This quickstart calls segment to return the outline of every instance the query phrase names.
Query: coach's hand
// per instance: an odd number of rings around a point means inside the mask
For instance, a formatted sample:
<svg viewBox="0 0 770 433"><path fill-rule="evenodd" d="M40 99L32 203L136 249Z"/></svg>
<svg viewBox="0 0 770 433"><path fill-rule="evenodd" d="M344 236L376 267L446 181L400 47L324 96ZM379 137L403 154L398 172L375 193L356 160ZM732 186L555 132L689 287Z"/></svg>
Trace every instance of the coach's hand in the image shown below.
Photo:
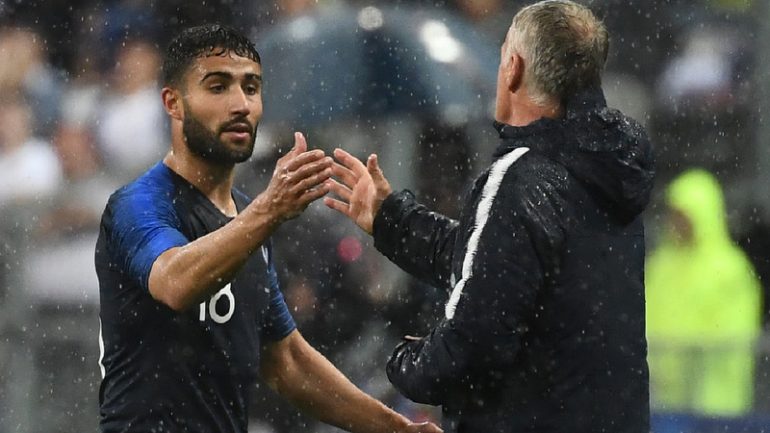
<svg viewBox="0 0 770 433"><path fill-rule="evenodd" d="M421 423L410 423L403 431L398 433L443 433L443 430L434 424L427 422Z"/></svg>
<svg viewBox="0 0 770 433"><path fill-rule="evenodd" d="M277 223L296 217L313 201L323 196L329 192L331 182L328 182L332 174L332 158L325 156L324 152L318 149L307 151L307 143L302 133L296 131L294 147L285 155L278 160L268 187L259 195L255 201L274 217Z"/></svg>
<svg viewBox="0 0 770 433"><path fill-rule="evenodd" d="M327 197L323 200L327 206L340 212L348 217L371 236L373 228L373 222L383 202L391 193L392 189L379 166L376 154L369 155L366 165L342 149L336 149L333 154L337 160L333 165L333 173L337 180L332 179L331 190L339 199Z"/></svg>

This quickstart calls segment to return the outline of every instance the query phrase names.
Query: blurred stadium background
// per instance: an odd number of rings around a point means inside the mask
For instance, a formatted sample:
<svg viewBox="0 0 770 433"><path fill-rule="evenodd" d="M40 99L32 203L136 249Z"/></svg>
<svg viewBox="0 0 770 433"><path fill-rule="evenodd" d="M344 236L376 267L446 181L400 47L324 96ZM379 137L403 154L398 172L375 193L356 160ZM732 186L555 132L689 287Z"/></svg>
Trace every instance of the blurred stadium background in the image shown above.
<svg viewBox="0 0 770 433"><path fill-rule="evenodd" d="M93 251L101 212L109 194L163 155L167 147L167 127L158 96L160 55L169 37L182 27L216 20L251 34L263 58L265 112L254 157L239 169L238 187L253 195L266 185L277 155L289 148L293 129L305 132L311 145L329 151L339 146L361 156L377 151L394 188L410 188L432 207L454 216L465 185L486 165L497 138L491 124L499 46L516 9L531 2L516 0L275 0L190 0L0 0L0 432L83 432L96 430L98 415L98 289L93 268ZM701 167L715 175L724 190L730 234L751 260L767 300L770 274L770 120L765 118L770 109L770 2L765 0L586 0L606 23L613 39L603 86L610 104L646 124L656 147L658 174L653 202L647 214L649 249L654 250L666 229L665 186L690 167ZM382 370L387 355L402 334L422 334L442 312L443 296L438 290L409 278L382 259L361 232L318 203L302 216L284 225L275 236L283 290L303 334L361 387L414 419L435 419L436 410L407 402L391 389ZM653 425L656 432L770 432L770 340L766 337L770 308L763 300L758 334L745 346L691 340L651 341L651 353L679 358L677 404L671 403L666 385L652 388ZM697 404L709 356L749 348L751 361L742 367L751 377L750 386L722 396L748 402L734 410L705 409ZM252 432L339 431L314 424L258 385L253 405ZM727 288L720 302L731 302Z"/></svg>

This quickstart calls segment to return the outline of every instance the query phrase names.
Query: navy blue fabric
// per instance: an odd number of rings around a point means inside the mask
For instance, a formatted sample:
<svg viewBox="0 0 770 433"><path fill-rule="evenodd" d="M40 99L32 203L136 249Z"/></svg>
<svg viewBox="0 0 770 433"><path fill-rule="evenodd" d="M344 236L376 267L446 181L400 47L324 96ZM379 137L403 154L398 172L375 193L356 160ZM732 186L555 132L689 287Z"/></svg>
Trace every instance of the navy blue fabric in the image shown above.
<svg viewBox="0 0 770 433"><path fill-rule="evenodd" d="M184 245L227 224L231 219L224 215L198 190L160 162L138 179L115 192L111 197L104 212L96 248L95 263L100 286L100 316L104 351L101 363L105 373L100 390L100 428L104 432L247 432L249 392L257 378L261 344L286 338L296 327L280 290L269 241L253 253L239 272L214 295L201 304L182 312L176 312L152 298L148 290L149 273L156 258L168 249ZM242 194L232 191L239 212L251 201Z"/></svg>

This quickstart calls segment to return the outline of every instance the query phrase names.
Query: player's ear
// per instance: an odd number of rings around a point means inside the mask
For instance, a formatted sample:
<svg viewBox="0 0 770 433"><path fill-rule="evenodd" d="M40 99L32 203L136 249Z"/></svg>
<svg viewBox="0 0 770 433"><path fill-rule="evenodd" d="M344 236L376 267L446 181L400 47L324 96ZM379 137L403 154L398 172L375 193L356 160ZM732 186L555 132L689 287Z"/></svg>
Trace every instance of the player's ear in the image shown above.
<svg viewBox="0 0 770 433"><path fill-rule="evenodd" d="M161 95L164 108L167 113L172 119L181 120L183 119L183 111L182 96L179 91L170 87L164 87L161 91Z"/></svg>

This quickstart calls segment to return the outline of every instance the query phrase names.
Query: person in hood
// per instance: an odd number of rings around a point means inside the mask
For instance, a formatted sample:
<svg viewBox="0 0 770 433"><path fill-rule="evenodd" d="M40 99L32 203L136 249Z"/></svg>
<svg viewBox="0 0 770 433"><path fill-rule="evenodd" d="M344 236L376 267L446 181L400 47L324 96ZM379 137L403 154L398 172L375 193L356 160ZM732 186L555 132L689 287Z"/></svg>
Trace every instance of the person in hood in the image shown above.
<svg viewBox="0 0 770 433"><path fill-rule="evenodd" d="M650 343L649 357L652 395L655 409L663 413L684 412L713 416L741 416L752 408L754 354L752 346L761 331L761 285L748 258L731 240L727 225L725 207L721 187L713 175L703 169L690 169L674 179L666 189L666 204L668 209L667 230L648 260L646 276L647 304L647 330Z"/></svg>
<svg viewBox="0 0 770 433"><path fill-rule="evenodd" d="M600 85L608 48L608 34L603 24L585 7L570 1L542 1L522 9L514 18L501 49L495 117L501 140L488 167L475 181L465 199L459 221L436 213L416 201L409 191L393 192L372 154L364 164L341 149L335 150L333 197L325 197L326 205L344 214L373 236L376 248L405 271L448 291L444 318L423 338L405 337L386 365L388 377L398 390L413 401L442 406L445 432L502 433L526 432L643 433L649 432L649 384L646 357L644 280L644 230L640 215L649 201L653 177L652 149L640 124L607 106Z"/></svg>

